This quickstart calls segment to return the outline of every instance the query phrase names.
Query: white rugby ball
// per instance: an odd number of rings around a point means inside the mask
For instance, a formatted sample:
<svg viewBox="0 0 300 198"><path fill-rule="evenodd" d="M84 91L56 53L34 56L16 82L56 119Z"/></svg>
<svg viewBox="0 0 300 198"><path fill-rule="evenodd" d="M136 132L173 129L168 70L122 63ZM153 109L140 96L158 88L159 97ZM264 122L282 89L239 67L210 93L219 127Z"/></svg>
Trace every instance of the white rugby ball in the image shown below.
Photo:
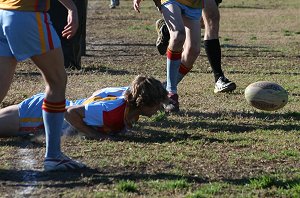
<svg viewBox="0 0 300 198"><path fill-rule="evenodd" d="M267 81L258 81L247 86L245 90L245 97L247 102L252 106L258 109L268 111L272 111L277 110L283 107L287 104L288 100L288 94L286 90L281 86L276 83Z"/></svg>

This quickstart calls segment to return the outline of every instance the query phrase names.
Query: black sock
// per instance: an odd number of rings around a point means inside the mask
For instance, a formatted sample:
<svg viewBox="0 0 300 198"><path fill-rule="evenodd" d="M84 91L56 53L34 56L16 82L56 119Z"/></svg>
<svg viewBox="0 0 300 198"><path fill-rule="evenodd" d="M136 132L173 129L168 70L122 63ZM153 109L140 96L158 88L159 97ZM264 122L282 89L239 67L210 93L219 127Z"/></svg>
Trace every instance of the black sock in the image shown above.
<svg viewBox="0 0 300 198"><path fill-rule="evenodd" d="M210 64L213 72L214 73L215 81L216 82L219 78L220 77L224 75L222 70L221 67L221 50L220 46L219 39L215 39L211 40L204 40L204 47Z"/></svg>

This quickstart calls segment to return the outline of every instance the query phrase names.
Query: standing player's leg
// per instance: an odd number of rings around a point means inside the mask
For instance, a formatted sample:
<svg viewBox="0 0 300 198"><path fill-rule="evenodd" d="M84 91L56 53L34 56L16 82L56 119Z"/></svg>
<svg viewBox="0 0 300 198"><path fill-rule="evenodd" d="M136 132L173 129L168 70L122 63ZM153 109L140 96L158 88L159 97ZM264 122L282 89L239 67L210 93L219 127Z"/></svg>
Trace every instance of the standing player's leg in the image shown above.
<svg viewBox="0 0 300 198"><path fill-rule="evenodd" d="M170 34L170 40L167 51L167 84L166 88L169 93L170 104L165 107L165 111L169 112L174 111L179 111L179 105L177 91L177 84L178 72L181 61L181 56L185 39L185 31L184 24L181 13L181 9L178 5L174 4L168 4L163 6L161 10L169 30Z"/></svg>
<svg viewBox="0 0 300 198"><path fill-rule="evenodd" d="M13 76L16 68L17 62L12 53L11 50L9 42L7 38L7 27L9 27L7 23L5 23L4 18L8 18L5 15L4 11L1 10L0 13L0 70L1 68L0 77L0 103L1 103L7 94L8 91L12 82Z"/></svg>
<svg viewBox="0 0 300 198"><path fill-rule="evenodd" d="M2 55L4 55L3 50L4 45L2 42L2 46L0 48L0 65L1 70L0 75L0 102L2 102L6 95L12 82L13 77L17 63L16 59L12 57L6 56L1 56ZM18 107L17 105L13 105L2 109L0 109L0 137L3 137L19 135L18 130L19 132L19 124Z"/></svg>
<svg viewBox="0 0 300 198"><path fill-rule="evenodd" d="M1 46L0 49L0 70L1 68L0 77L0 102L2 102L6 95L9 89L12 82L13 77L17 63L17 61L12 57L1 56ZM0 43L1 45L1 41Z"/></svg>
<svg viewBox="0 0 300 198"><path fill-rule="evenodd" d="M61 143L60 141L65 109L65 92L67 80L67 76L64 67L63 54L61 48L56 48L45 53L41 55L36 55L31 58L41 71L46 84L45 97L42 108L43 110L43 116L44 124L46 135L46 147L45 162L44 167L46 171L59 170L78 169L86 166L63 155L61 151Z"/></svg>
<svg viewBox="0 0 300 198"><path fill-rule="evenodd" d="M186 39L184 45L184 49L182 55L181 63L178 76L177 82L178 84L191 69L192 69L193 65L198 57L200 53L201 36L200 21L198 20L191 20L185 17L184 18L186 35Z"/></svg>
<svg viewBox="0 0 300 198"><path fill-rule="evenodd" d="M215 88L214 93L223 92L233 91L236 87L235 83L234 83L230 81L225 77L221 67L221 49L219 39L219 29L220 15L219 11L218 6L215 0L205 0L205 6L202 13L203 13L203 21L205 26L204 43L204 47L210 64L214 74L215 80Z"/></svg>
<svg viewBox="0 0 300 198"><path fill-rule="evenodd" d="M43 104L43 113L44 125L46 133L46 158L50 157L53 158L61 156L60 143L60 132L62 127L62 123L64 118L65 104L65 89L67 80L66 73L64 69L63 61L63 57L61 48L57 48L41 55L37 55L31 58L41 71L46 84L45 93L45 98Z"/></svg>

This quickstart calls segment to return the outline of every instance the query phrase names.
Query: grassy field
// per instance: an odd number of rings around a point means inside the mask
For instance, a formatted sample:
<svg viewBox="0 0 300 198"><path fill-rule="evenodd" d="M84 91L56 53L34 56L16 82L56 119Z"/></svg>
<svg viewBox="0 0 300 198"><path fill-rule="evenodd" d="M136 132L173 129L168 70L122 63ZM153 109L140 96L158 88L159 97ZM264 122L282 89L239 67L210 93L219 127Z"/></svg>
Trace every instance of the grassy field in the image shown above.
<svg viewBox="0 0 300 198"><path fill-rule="evenodd" d="M50 174L42 172L42 163L45 150L43 143L32 142L27 139L12 138L0 140L0 197L185 197L189 198L206 197L300 197L300 5L298 0L259 1L255 0L224 0L220 7L221 15L220 41L222 45L222 63L226 76L237 83L237 90L229 94L213 94L214 85L213 78L203 47L191 73L179 85L181 113L167 116L161 113L151 118L142 118L130 133L120 136L114 141L97 141L74 138L63 139L63 151L69 155L86 163L92 169L78 173L56 173ZM133 12L131 1L121 1L120 7L114 10L109 10L109 1L89 0L87 30L87 56L82 58L82 70L68 70L67 98L75 99L89 96L94 90L108 86L127 86L137 74L148 74L165 81L165 57L159 55L155 47L156 35L154 23L161 16L154 7L152 1L142 1L141 14ZM274 112L266 112L255 109L247 104L244 98L244 90L249 84L261 80L277 82L289 91L289 103L283 108ZM19 64L10 90L1 107L17 103L34 94L43 91L44 85L41 76L29 60Z"/></svg>

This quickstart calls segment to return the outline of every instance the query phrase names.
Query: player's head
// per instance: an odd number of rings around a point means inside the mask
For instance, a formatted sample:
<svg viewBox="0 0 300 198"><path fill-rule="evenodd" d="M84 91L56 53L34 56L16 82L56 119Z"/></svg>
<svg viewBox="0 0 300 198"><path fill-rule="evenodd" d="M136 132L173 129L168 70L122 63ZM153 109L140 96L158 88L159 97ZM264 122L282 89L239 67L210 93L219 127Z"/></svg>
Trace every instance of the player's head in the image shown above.
<svg viewBox="0 0 300 198"><path fill-rule="evenodd" d="M138 75L132 82L130 87L128 91L126 91L125 96L125 98L131 108L133 108L137 109L141 111L141 115L150 116L156 113L160 108L162 104L168 100L168 96L167 98L168 93L160 81L155 79L156 78L140 75Z"/></svg>

